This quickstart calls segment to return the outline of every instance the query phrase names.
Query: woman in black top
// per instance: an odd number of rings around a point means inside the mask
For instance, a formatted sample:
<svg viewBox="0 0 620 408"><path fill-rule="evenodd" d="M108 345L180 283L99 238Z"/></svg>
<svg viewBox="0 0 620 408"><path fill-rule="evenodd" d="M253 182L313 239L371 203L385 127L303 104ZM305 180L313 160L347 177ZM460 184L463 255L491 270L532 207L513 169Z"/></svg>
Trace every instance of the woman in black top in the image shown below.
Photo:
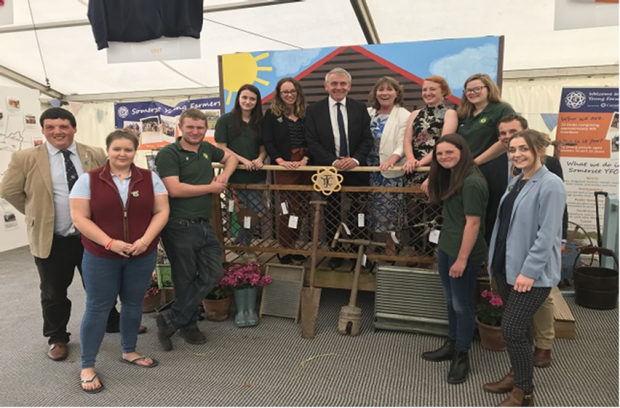
<svg viewBox="0 0 620 408"><path fill-rule="evenodd" d="M305 116L307 104L300 84L295 78L283 78L277 83L270 109L265 113L262 123L262 134L265 148L272 161L289 170L274 172L276 184L297 185L310 185L310 173L296 170L301 166L307 165L309 160L307 143L305 136ZM289 216L302 217L306 212L309 196L308 192L298 191L288 192L282 191L277 211L281 214L278 221L278 233L280 246L287 249L295 248L295 243L298 238L301 225L294 228L289 223ZM302 261L306 258L301 255L277 255L281 263L289 264L296 260Z"/></svg>

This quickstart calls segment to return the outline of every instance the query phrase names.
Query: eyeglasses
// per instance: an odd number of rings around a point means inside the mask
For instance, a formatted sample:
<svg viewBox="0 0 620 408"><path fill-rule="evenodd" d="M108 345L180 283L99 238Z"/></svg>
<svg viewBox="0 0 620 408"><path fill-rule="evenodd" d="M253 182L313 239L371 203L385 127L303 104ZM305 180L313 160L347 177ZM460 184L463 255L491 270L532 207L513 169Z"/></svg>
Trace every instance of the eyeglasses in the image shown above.
<svg viewBox="0 0 620 408"><path fill-rule="evenodd" d="M479 94L482 90L484 88L489 88L486 86L480 86L478 87L471 88L469 89L465 89L464 92L466 94Z"/></svg>
<svg viewBox="0 0 620 408"><path fill-rule="evenodd" d="M292 95L297 94L297 90L285 90L280 92L283 95Z"/></svg>

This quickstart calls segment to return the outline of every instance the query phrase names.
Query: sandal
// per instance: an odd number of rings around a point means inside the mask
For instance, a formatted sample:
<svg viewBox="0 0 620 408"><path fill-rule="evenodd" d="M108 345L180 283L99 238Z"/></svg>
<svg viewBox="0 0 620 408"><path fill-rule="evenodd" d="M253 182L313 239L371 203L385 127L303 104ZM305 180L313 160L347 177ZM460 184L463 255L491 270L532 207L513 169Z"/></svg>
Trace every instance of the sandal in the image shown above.
<svg viewBox="0 0 620 408"><path fill-rule="evenodd" d="M100 392L105 388L103 383L99 379L100 387L93 389L85 389L81 387L83 391L89 394L95 394ZM98 376L96 373L90 380L80 380L81 384L93 383L96 378L97 380Z"/></svg>
<svg viewBox="0 0 620 408"><path fill-rule="evenodd" d="M146 356L142 356L130 361L123 358L121 358L121 361L125 362L125 363L138 366L144 368L152 368L158 366L158 362L154 359L152 359L152 363L148 365L143 365L136 363L141 360L146 361L147 357Z"/></svg>

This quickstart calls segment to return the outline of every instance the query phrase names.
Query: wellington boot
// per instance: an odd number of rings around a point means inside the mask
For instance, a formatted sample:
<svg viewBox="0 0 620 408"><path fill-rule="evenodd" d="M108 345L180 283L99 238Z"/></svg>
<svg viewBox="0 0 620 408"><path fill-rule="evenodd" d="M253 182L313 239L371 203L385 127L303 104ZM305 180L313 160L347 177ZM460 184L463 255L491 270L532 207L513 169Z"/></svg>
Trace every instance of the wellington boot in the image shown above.
<svg viewBox="0 0 620 408"><path fill-rule="evenodd" d="M249 326L254 326L258 325L259 319L255 307L256 306L257 290L256 288L251 288L246 291L246 324L249 328Z"/></svg>
<svg viewBox="0 0 620 408"><path fill-rule="evenodd" d="M515 387L507 398L500 403L497 407L530 407L534 406L534 399L533 394L528 394L526 395L522 389Z"/></svg>
<svg viewBox="0 0 620 408"><path fill-rule="evenodd" d="M470 363L468 353L469 352L455 351L447 378L447 382L453 384L458 384L462 383L466 381L470 370Z"/></svg>
<svg viewBox="0 0 620 408"><path fill-rule="evenodd" d="M512 391L514 387L515 383L514 372L512 367L509 372L503 378L496 382L488 383L484 384L483 388L486 392L495 393L504 393Z"/></svg>
<svg viewBox="0 0 620 408"><path fill-rule="evenodd" d="M454 354L455 341L450 341L452 340L447 339L443 345L439 349L432 351L422 353L422 358L428 361L437 362L451 360Z"/></svg>

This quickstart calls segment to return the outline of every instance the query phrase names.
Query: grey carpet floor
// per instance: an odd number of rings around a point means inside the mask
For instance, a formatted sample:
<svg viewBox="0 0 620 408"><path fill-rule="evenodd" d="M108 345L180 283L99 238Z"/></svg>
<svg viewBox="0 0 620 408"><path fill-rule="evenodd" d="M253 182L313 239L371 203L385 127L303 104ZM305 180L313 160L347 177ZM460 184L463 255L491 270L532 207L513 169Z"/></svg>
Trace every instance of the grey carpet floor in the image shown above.
<svg viewBox="0 0 620 408"><path fill-rule="evenodd" d="M86 298L77 275L69 291L74 307L69 330L73 333L69 358L63 362L53 362L46 357L46 342L41 333L42 321L39 302L38 275L27 247L0 254L0 283L4 294L0 319L0 405L5 406L494 406L504 397L485 393L480 385L505 375L508 365L508 354L485 351L476 340L471 351L472 372L468 381L460 386L445 383L448 363L430 363L419 358L422 352L439 346L444 339L432 336L392 331L373 331L373 293L361 293L357 303L363 310L362 333L354 338L339 335L336 330L340 308L348 302L349 291L323 290L316 339L301 339L300 326L290 319L267 316L254 328L236 328L232 319L221 323L199 322L200 327L207 333L209 343L199 346L186 344L178 335L173 336L174 351L163 353L157 340L154 314L145 314L142 321L150 330L139 338L138 351L158 359L161 365L153 369L140 369L120 362L119 334L107 334L101 347L96 368L106 387L100 394L90 395L83 393L79 384L79 326ZM537 406L618 406L618 310L598 311L578 307L570 297L568 301L577 321L577 340L557 339L553 353L554 363L548 368L535 370L535 397Z"/></svg>

